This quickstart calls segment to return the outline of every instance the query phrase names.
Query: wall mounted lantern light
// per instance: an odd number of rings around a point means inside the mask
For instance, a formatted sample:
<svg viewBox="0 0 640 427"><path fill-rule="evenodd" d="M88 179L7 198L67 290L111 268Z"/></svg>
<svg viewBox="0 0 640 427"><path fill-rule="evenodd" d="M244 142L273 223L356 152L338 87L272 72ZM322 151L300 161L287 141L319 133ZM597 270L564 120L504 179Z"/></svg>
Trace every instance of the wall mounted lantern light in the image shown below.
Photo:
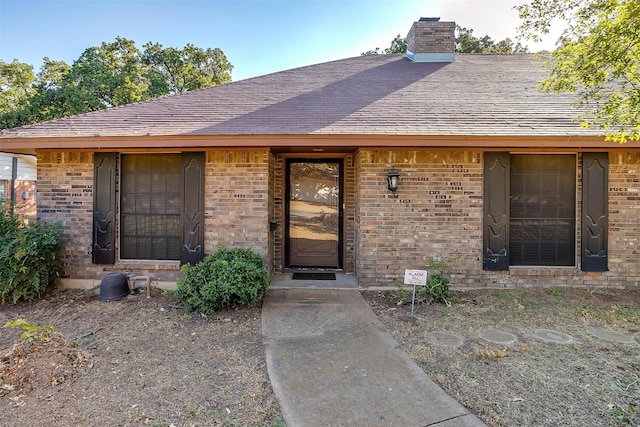
<svg viewBox="0 0 640 427"><path fill-rule="evenodd" d="M388 186L389 191L393 192L394 197L398 197L396 193L398 188L398 183L400 175L399 171L392 167L392 169L388 172L387 176Z"/></svg>

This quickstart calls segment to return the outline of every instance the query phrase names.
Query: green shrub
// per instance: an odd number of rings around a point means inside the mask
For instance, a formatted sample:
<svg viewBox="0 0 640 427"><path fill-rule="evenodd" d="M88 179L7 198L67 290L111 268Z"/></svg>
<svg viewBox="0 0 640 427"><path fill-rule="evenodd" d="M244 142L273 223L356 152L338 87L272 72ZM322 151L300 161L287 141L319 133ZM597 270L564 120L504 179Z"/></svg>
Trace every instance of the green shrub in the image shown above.
<svg viewBox="0 0 640 427"><path fill-rule="evenodd" d="M426 284L421 290L421 295L423 299L430 303L442 303L449 304L458 298L450 287L449 271L458 260L453 258L429 257L425 257L429 271L429 275Z"/></svg>
<svg viewBox="0 0 640 427"><path fill-rule="evenodd" d="M422 296L428 303L439 302L443 302L448 304L450 301L450 281L445 275L438 273L429 275L426 284L422 289Z"/></svg>
<svg viewBox="0 0 640 427"><path fill-rule="evenodd" d="M238 305L254 304L263 297L269 284L268 274L260 256L249 249L239 248L230 249L219 247L215 253L208 256L195 266L185 265L181 268L182 277L177 282L177 290L173 293L183 304L187 311L200 311L206 314L222 309Z"/></svg>
<svg viewBox="0 0 640 427"><path fill-rule="evenodd" d="M63 242L62 228L60 223L44 224L25 224L14 214L9 203L0 200L0 303L11 301L15 303L20 300L32 301L58 284L64 265L61 259L62 242Z"/></svg>

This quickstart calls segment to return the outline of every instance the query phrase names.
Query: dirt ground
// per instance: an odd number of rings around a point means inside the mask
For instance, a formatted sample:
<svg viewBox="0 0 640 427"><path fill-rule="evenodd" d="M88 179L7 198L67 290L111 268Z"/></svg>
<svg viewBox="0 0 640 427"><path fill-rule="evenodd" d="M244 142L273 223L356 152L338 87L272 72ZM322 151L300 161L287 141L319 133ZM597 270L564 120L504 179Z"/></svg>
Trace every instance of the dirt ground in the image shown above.
<svg viewBox="0 0 640 427"><path fill-rule="evenodd" d="M446 391L491 426L616 426L640 424L640 291L555 289L485 290L458 292L459 301L449 306L438 304L419 304L414 316L410 316L410 296L393 291L382 293L363 293L382 322L400 344L434 381ZM478 332L487 328L496 328L516 335L519 341L508 346L491 344L478 338ZM603 340L587 334L587 328L600 328L620 332L635 338L636 344L628 345ZM463 338L463 344L456 348L431 345L425 335L429 332L451 332ZM537 328L550 329L571 335L574 340L570 345L549 344L535 337L534 332Z"/></svg>
<svg viewBox="0 0 640 427"><path fill-rule="evenodd" d="M261 332L260 308L244 308L221 312L207 317L179 309L175 300L156 289L148 300L143 293L115 302L100 302L94 291L58 290L35 304L0 305L0 326L19 317L34 325L51 325L58 333L43 341L36 338L31 343L20 339L21 328L0 327L0 425L32 426L286 426L266 374ZM397 292L362 292L374 311L404 349L446 391L491 426L619 426L640 424L640 371L640 345L626 345L594 338L585 331L591 326L627 333L640 343L640 292L615 290L527 289L523 290L489 290L458 292L459 300L451 305L418 304L415 316L411 316L407 296ZM492 345L480 339L477 332L491 326L517 335L518 342L508 346ZM424 334L443 330L460 335L464 341L459 348L430 345ZM532 336L536 328L552 329L572 335L575 341L569 345L548 344Z"/></svg>
<svg viewBox="0 0 640 427"><path fill-rule="evenodd" d="M176 301L155 289L149 300L143 292L118 301L100 302L94 292L75 290L58 290L36 304L1 305L0 310L0 426L10 426L284 426L280 410L269 383L264 360L261 332L261 313L259 307L225 311L207 317L176 308ZM30 343L20 339L22 328L1 327L16 318L23 318L31 324L50 325L60 333L45 341L35 339Z"/></svg>

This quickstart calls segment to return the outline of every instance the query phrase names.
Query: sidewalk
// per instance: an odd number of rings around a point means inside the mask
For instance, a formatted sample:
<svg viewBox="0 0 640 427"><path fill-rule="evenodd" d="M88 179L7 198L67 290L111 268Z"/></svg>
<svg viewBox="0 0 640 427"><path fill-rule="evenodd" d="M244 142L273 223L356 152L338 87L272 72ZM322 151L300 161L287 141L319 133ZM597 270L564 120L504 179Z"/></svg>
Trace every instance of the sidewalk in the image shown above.
<svg viewBox="0 0 640 427"><path fill-rule="evenodd" d="M268 289L263 305L262 322L268 372L274 391L280 402L287 427L340 426L393 426L412 427L433 426L446 427L485 426L475 416L445 393L415 364L379 322L357 289Z"/></svg>

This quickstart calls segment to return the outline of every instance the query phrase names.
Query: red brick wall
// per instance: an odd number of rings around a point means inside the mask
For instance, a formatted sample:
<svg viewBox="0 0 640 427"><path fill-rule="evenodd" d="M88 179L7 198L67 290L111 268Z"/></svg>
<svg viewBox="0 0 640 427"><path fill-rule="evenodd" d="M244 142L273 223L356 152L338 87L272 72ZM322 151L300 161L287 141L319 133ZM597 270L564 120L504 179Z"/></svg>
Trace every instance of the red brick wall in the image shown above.
<svg viewBox="0 0 640 427"><path fill-rule="evenodd" d="M640 154L620 151L610 154L609 195L609 272L585 273L579 270L580 216L577 222L576 267L532 268L514 267L508 272L486 272L482 270L482 233L483 157L481 151L361 150L354 157L345 157L345 231L346 235L345 268L347 272L356 271L362 286L394 286L403 281L404 268L425 268L425 256L459 257L463 260L454 271L452 285L460 287L581 286L640 287ZM272 271L281 271L283 260L283 239L284 157L271 154L268 149L248 150L208 150L205 170L205 253L211 253L218 245L251 247L263 255ZM151 275L157 283L174 281L179 275L177 262L119 262L112 266L92 265L91 260L92 226L93 153L88 152L38 152L37 218L46 221L62 220L67 239L64 250L65 276L98 284L106 271L131 271ZM386 175L391 167L398 169L401 175L397 199L387 190ZM280 223L275 232L269 232L268 222L272 218ZM578 184L578 214L580 210L581 188Z"/></svg>
<svg viewBox="0 0 640 427"><path fill-rule="evenodd" d="M470 272L477 272L478 259L482 251L482 195L483 191L481 153L466 151L406 151L362 150L356 158L357 199L356 203L357 241L356 261L359 280L362 286L383 285L395 285L402 282L405 269L425 268L425 257L440 256L452 257L457 256L472 258L461 267ZM386 174L393 166L402 173L396 199L387 188Z"/></svg>
<svg viewBox="0 0 640 427"><path fill-rule="evenodd" d="M102 270L91 263L92 229L93 152L39 152L37 158L37 174L38 178L37 199L37 218L46 222L59 221L63 223L66 240L64 247L65 277L77 279L98 278Z"/></svg>
<svg viewBox="0 0 640 427"><path fill-rule="evenodd" d="M343 200L345 207L343 214L344 218L345 236L344 266L345 272L351 274L355 273L355 261L356 247L355 243L356 237L356 199L354 196L356 193L356 174L354 164L355 160L355 156L349 156L344 159L344 169L345 181L344 196Z"/></svg>
<svg viewBox="0 0 640 427"><path fill-rule="evenodd" d="M285 159L281 154L274 157L274 169L273 180L274 210L272 219L276 221L278 225L272 234L274 243L274 253L273 264L275 272L281 272L284 267L284 232L285 222L284 218L285 182Z"/></svg>
<svg viewBox="0 0 640 427"><path fill-rule="evenodd" d="M608 284L615 285L640 287L640 152L614 152L609 155L610 168L609 179L609 272L604 275L613 278Z"/></svg>
<svg viewBox="0 0 640 427"><path fill-rule="evenodd" d="M150 275L154 284L175 282L179 274L179 263L175 261L164 262L148 261L118 261L113 265L95 265L91 263L93 186L93 152L39 152L38 157L38 217L44 221L62 221L66 238L64 247L65 281L72 286L97 286L107 271L119 271ZM270 205L269 172L269 153L267 149L246 151L224 150L207 150L205 169L205 253L214 252L218 244L230 247L240 246L253 248L267 260L269 244L268 220L265 214ZM119 196L115 199L119 209Z"/></svg>
<svg viewBox="0 0 640 427"><path fill-rule="evenodd" d="M405 268L426 268L424 258L432 255L461 259L453 270L452 285L460 288L473 287L579 286L584 287L640 287L640 154L623 152L610 154L609 195L609 272L588 273L580 271L580 216L581 184L577 188L576 267L512 267L508 272L490 272L482 270L482 222L483 172L482 153L473 151L410 151L362 150L356 157L356 264L360 286L394 286L403 281ZM386 187L386 174L393 166L401 172L398 198L394 198ZM581 181L580 166L577 181Z"/></svg>
<svg viewBox="0 0 640 427"><path fill-rule="evenodd" d="M205 253L214 253L218 244L230 247L248 247L258 252L266 261L269 245L269 229L268 225L271 189L269 185L270 181L270 154L268 149L257 149L253 150L208 150L205 170Z"/></svg>
<svg viewBox="0 0 640 427"><path fill-rule="evenodd" d="M268 221L277 221L276 217L277 217L275 210L276 194L275 175L276 163L276 156L272 153L268 153L268 212ZM271 231L271 228L269 229L267 255L269 272L271 276L275 271L275 231L281 227L277 226L276 230Z"/></svg>

